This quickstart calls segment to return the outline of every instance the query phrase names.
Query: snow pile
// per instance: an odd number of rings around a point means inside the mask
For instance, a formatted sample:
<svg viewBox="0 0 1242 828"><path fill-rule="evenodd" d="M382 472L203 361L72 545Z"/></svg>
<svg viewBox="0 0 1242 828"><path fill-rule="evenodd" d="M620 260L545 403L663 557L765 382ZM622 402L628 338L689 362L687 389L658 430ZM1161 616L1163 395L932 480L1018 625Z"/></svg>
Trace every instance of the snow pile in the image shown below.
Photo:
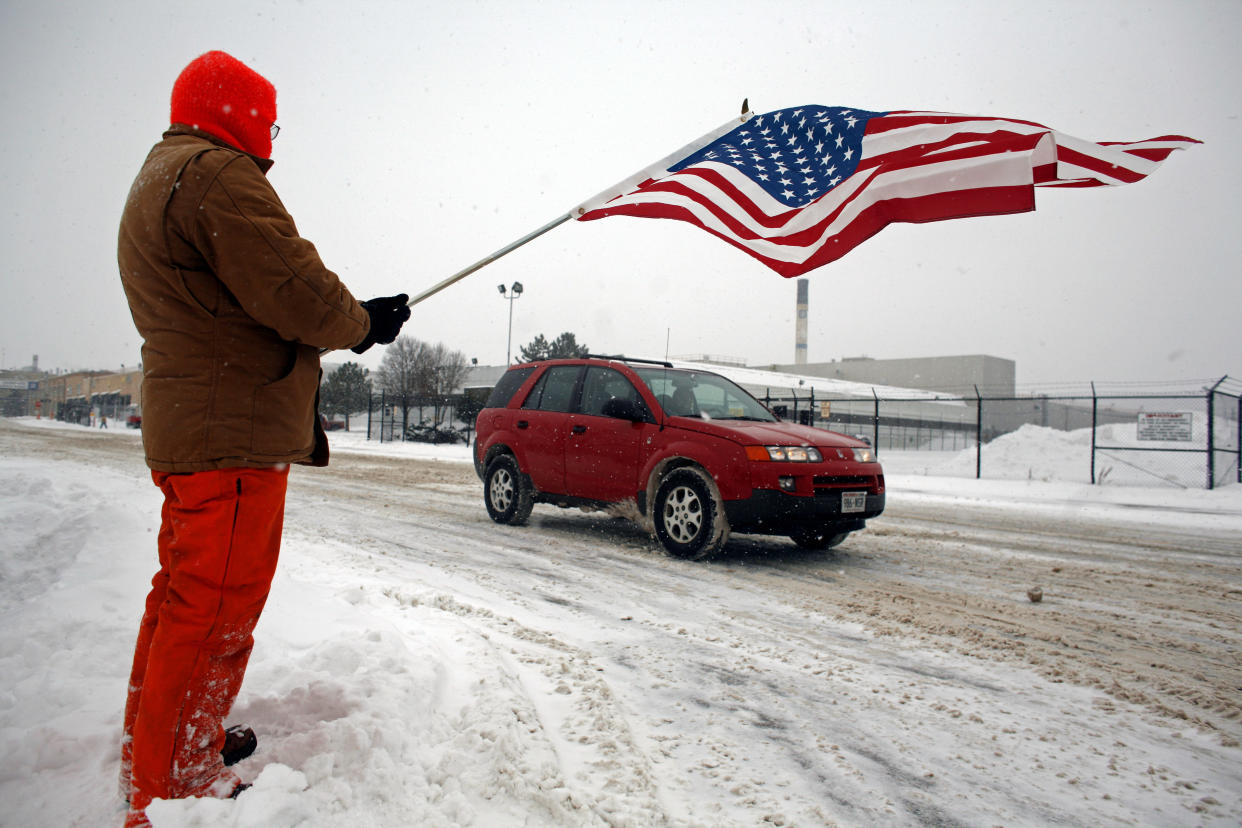
<svg viewBox="0 0 1242 828"><path fill-rule="evenodd" d="M345 556L334 544L287 538L285 557L259 630L246 685L232 720L261 722L262 769L246 796L234 802L199 800L155 803L149 812L155 826L423 825L591 824L566 786L552 745L537 737L540 715L515 673L494 669L507 658L453 606L454 598L436 589L397 590L332 564ZM5 676L0 718L5 753L0 760L0 800L6 802L5 825L119 825L122 811L115 792L118 730L133 639L152 568L160 500L149 480L69 464L5 458L0 463L0 523L3 529L0 632L0 675ZM592 804L607 813L607 794ZM550 705L561 698L551 686Z"/></svg>
<svg viewBox="0 0 1242 828"><path fill-rule="evenodd" d="M1113 424L1100 427L1096 435L1095 482L1104 486L1203 488L1206 482L1206 457L1202 428L1196 428L1196 442L1147 441L1137 440L1135 424ZM982 454L982 478L986 480L1014 480L1091 483L1091 428L1067 431L1027 424L984 444ZM880 459L888 473L964 477L975 477L977 457L974 447L954 452L918 451L880 451ZM1218 453L1217 486L1236 484L1236 453Z"/></svg>

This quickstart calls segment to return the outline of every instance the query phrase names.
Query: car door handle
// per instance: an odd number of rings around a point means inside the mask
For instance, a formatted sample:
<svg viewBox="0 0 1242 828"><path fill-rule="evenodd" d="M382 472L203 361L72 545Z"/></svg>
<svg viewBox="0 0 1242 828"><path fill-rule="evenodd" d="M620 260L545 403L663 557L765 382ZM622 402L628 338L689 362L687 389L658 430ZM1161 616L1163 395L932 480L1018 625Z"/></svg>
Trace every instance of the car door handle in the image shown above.
<svg viewBox="0 0 1242 828"><path fill-rule="evenodd" d="M584 425L578 424L573 426L571 430L573 434L580 434L584 433L588 428Z"/></svg>
<svg viewBox="0 0 1242 828"><path fill-rule="evenodd" d="M525 429L529 427L529 422L525 420L519 420L516 424L517 429Z"/></svg>

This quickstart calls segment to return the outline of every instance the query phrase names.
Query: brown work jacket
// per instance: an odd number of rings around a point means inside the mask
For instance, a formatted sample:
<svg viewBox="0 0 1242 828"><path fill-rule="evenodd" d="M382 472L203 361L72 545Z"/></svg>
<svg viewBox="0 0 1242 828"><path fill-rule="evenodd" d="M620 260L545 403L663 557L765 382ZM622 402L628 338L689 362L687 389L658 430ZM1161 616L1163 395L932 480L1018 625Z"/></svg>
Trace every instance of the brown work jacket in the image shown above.
<svg viewBox="0 0 1242 828"><path fill-rule="evenodd" d="M321 260L312 244L299 236L293 221L265 176L273 162L251 156L204 132L175 123L151 151L132 185L120 224L118 254L121 279L137 329L143 338L142 431L147 463L154 470L178 472L297 463L327 465L327 442L317 416L320 349L345 349L359 344L369 331L369 315Z"/></svg>

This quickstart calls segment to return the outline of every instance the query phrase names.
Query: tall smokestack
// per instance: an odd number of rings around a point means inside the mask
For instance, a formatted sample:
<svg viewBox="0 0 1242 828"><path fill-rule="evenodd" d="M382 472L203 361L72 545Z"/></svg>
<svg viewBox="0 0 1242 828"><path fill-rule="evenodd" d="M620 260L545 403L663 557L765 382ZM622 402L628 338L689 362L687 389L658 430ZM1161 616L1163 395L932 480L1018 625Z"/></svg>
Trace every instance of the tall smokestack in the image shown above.
<svg viewBox="0 0 1242 828"><path fill-rule="evenodd" d="M795 364L803 365L807 363L808 350L807 337L808 295L808 280L800 277L797 281L797 300Z"/></svg>

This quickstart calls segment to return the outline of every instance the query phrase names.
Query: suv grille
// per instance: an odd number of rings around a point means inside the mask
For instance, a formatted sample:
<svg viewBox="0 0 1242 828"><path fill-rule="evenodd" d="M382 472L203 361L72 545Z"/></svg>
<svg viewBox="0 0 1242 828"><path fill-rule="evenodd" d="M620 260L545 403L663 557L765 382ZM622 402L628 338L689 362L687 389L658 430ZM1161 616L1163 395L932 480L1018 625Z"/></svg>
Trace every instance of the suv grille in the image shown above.
<svg viewBox="0 0 1242 828"><path fill-rule="evenodd" d="M843 476L825 475L818 475L813 477L814 495L819 496L828 496L845 489L855 489L864 488L868 491L874 493L878 490L876 477L871 475L847 475Z"/></svg>

